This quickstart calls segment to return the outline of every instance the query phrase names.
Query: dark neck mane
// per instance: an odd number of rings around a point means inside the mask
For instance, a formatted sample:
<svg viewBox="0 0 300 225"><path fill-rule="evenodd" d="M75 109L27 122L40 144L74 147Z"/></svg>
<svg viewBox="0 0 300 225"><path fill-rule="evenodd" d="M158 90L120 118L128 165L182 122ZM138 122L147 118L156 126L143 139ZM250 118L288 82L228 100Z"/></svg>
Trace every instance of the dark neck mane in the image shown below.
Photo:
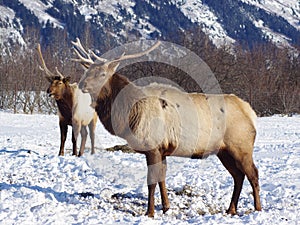
<svg viewBox="0 0 300 225"><path fill-rule="evenodd" d="M68 125L72 125L72 116L73 98L73 94L71 89L69 85L67 84L66 83L65 88L62 98L58 100L56 100L57 105L60 113L63 117L65 121Z"/></svg>
<svg viewBox="0 0 300 225"><path fill-rule="evenodd" d="M132 83L125 77L119 74L114 74L106 84L104 85L99 94L97 100L96 108L95 108L100 120L106 129L112 134L119 133L121 128L115 132L116 126L121 127L125 123L127 118L124 118L124 113L121 112L128 112L132 102L140 96L140 89ZM112 124L112 112L114 102L115 103L114 107L117 107L117 112L113 112L114 120ZM120 93L126 86L126 94L119 95ZM118 121L115 120L116 116ZM121 114L119 116L115 114ZM115 102L116 98L118 100Z"/></svg>

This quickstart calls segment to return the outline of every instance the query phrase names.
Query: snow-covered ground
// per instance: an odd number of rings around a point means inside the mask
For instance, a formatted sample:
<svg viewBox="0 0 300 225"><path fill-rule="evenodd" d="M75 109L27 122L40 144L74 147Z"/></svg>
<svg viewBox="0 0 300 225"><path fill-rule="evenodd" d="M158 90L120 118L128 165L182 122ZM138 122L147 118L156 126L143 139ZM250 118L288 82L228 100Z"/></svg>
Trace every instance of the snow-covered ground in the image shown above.
<svg viewBox="0 0 300 225"><path fill-rule="evenodd" d="M90 143L86 152L82 158L71 157L71 141L68 137L66 157L58 157L59 139L58 117L53 115L33 115L13 114L0 111L0 224L153 224L295 224L299 224L300 212L300 116L286 117L275 116L267 118L258 118L258 134L255 146L254 158L260 173L261 196L263 211L259 212L253 212L253 199L249 183L246 179L239 202L239 215L233 216L226 215L225 211L230 201L232 190L232 179L214 155L205 160L197 160L169 157L168 164L167 184L171 207L166 216L162 214L158 189L156 195L156 214L154 220L144 216L147 204L146 165L143 155L104 151L103 148L120 144L124 144L124 141L109 135L99 123L97 130L97 153L91 157L89 149Z"/></svg>

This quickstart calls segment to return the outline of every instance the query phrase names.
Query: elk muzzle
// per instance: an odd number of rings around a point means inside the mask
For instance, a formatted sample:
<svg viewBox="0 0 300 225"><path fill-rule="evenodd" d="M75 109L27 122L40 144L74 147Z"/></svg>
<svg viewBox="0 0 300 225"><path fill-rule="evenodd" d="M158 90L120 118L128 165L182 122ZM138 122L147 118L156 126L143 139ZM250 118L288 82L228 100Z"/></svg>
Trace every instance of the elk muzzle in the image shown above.
<svg viewBox="0 0 300 225"><path fill-rule="evenodd" d="M47 92L48 96L54 98L54 94L53 94L50 86L47 90Z"/></svg>
<svg viewBox="0 0 300 225"><path fill-rule="evenodd" d="M87 84L86 81L80 81L79 86L79 87L82 91L84 93L88 93L89 92L87 88Z"/></svg>
<svg viewBox="0 0 300 225"><path fill-rule="evenodd" d="M48 96L55 99L56 100L62 99L61 98L60 94L57 93L57 90L56 90L51 87L50 86L47 90L47 92Z"/></svg>

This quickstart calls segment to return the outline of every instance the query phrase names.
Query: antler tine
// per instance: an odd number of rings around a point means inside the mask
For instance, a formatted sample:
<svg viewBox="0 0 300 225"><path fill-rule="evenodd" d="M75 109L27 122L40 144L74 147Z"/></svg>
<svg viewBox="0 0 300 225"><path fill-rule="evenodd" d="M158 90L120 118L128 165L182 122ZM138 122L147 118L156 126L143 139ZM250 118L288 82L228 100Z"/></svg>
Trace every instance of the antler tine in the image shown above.
<svg viewBox="0 0 300 225"><path fill-rule="evenodd" d="M75 47L74 50L76 54L78 57L78 59L73 59L75 58L71 59L76 62L86 63L90 64L94 63L94 62L89 55L88 58L83 57L81 53L80 55L80 53Z"/></svg>
<svg viewBox="0 0 300 225"><path fill-rule="evenodd" d="M89 50L89 51L95 59L100 61L101 62L106 62L107 60L108 59L102 58L98 56L91 50Z"/></svg>
<svg viewBox="0 0 300 225"><path fill-rule="evenodd" d="M96 55L92 50L88 50L88 52L84 49L79 38L76 38L76 42L73 42L72 40L72 44L78 49L75 49L76 54L80 57L81 61L82 60L87 58L84 58L80 52L81 52L88 57L89 62L94 62L90 56L90 54L97 60L98 60L102 62L106 62L107 60ZM77 59L76 61L78 61Z"/></svg>
<svg viewBox="0 0 300 225"><path fill-rule="evenodd" d="M90 56L90 55L83 47L81 43L79 38L76 38L76 42L71 42L74 46L74 50L79 59L71 59L74 61L79 62L84 65L88 64L89 65L94 63L94 62ZM84 57L84 55L86 56L88 57Z"/></svg>
<svg viewBox="0 0 300 225"><path fill-rule="evenodd" d="M156 45L154 45L148 49L142 52L130 55L124 55L124 52L123 55L116 59L110 62L116 62L128 59L137 58L147 54L157 48L161 43L162 42L158 41L154 44Z"/></svg>
<svg viewBox="0 0 300 225"><path fill-rule="evenodd" d="M64 76L60 71L59 71L57 67L55 67L56 72L63 80Z"/></svg>
<svg viewBox="0 0 300 225"><path fill-rule="evenodd" d="M88 53L84 48L81 43L80 39L78 38L77 37L75 42L73 41L70 42L73 44L76 48L77 46L77 50L78 49L86 55L90 55Z"/></svg>
<svg viewBox="0 0 300 225"><path fill-rule="evenodd" d="M47 77L50 77L55 76L47 67L44 60L42 55L41 50L40 44L38 44L37 47L37 51L42 64L43 65L38 67L43 71L45 71Z"/></svg>

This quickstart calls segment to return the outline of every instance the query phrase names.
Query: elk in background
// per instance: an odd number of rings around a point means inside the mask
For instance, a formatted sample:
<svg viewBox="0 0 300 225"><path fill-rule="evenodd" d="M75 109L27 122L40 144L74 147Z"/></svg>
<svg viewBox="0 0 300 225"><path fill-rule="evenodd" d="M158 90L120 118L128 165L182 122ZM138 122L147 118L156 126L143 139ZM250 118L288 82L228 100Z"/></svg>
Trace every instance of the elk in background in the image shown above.
<svg viewBox="0 0 300 225"><path fill-rule="evenodd" d="M143 87L137 86L122 75L115 73L122 60L139 57L153 50L158 44L143 52L131 55L125 55L110 61L99 58L93 63L90 57L86 58L79 53L84 51L78 41L73 43L76 48L82 48L75 52L79 57L78 61L87 69L79 84L83 91L92 95L98 116L104 126L110 133L125 139L134 150L145 155L148 168L147 180L148 184L148 209L146 214L150 217L154 217L154 196L156 185L159 185L164 213L170 208L165 181L167 165L166 156L175 156L201 159L215 153L234 179L234 188L230 204L227 213L236 214L238 201L242 188L245 176L247 176L253 190L255 210L261 210L259 192L258 171L253 161L253 149L256 133L256 115L250 105L233 94L215 95L211 94L187 93L174 87L160 84L153 84Z"/></svg>
<svg viewBox="0 0 300 225"><path fill-rule="evenodd" d="M94 109L90 106L92 102L91 97L88 93L83 93L78 87L77 83L69 84L70 77L66 77L59 72L56 67L56 74L52 73L47 67L43 58L40 45L38 43L37 49L38 55L40 59L41 63L40 69L45 72L45 78L49 81L50 85L47 91L50 97L54 98L57 104L58 109L59 121L60 132L61 136L61 141L59 153L59 157L64 155L64 147L68 129L68 125L72 126L72 132L73 154L77 156L77 139L80 131L81 135L81 141L80 150L78 156L84 155L83 154L87 137L87 125L89 128L89 133L91 141L91 154L95 153L94 145L95 139L95 129L97 121L97 115Z"/></svg>

